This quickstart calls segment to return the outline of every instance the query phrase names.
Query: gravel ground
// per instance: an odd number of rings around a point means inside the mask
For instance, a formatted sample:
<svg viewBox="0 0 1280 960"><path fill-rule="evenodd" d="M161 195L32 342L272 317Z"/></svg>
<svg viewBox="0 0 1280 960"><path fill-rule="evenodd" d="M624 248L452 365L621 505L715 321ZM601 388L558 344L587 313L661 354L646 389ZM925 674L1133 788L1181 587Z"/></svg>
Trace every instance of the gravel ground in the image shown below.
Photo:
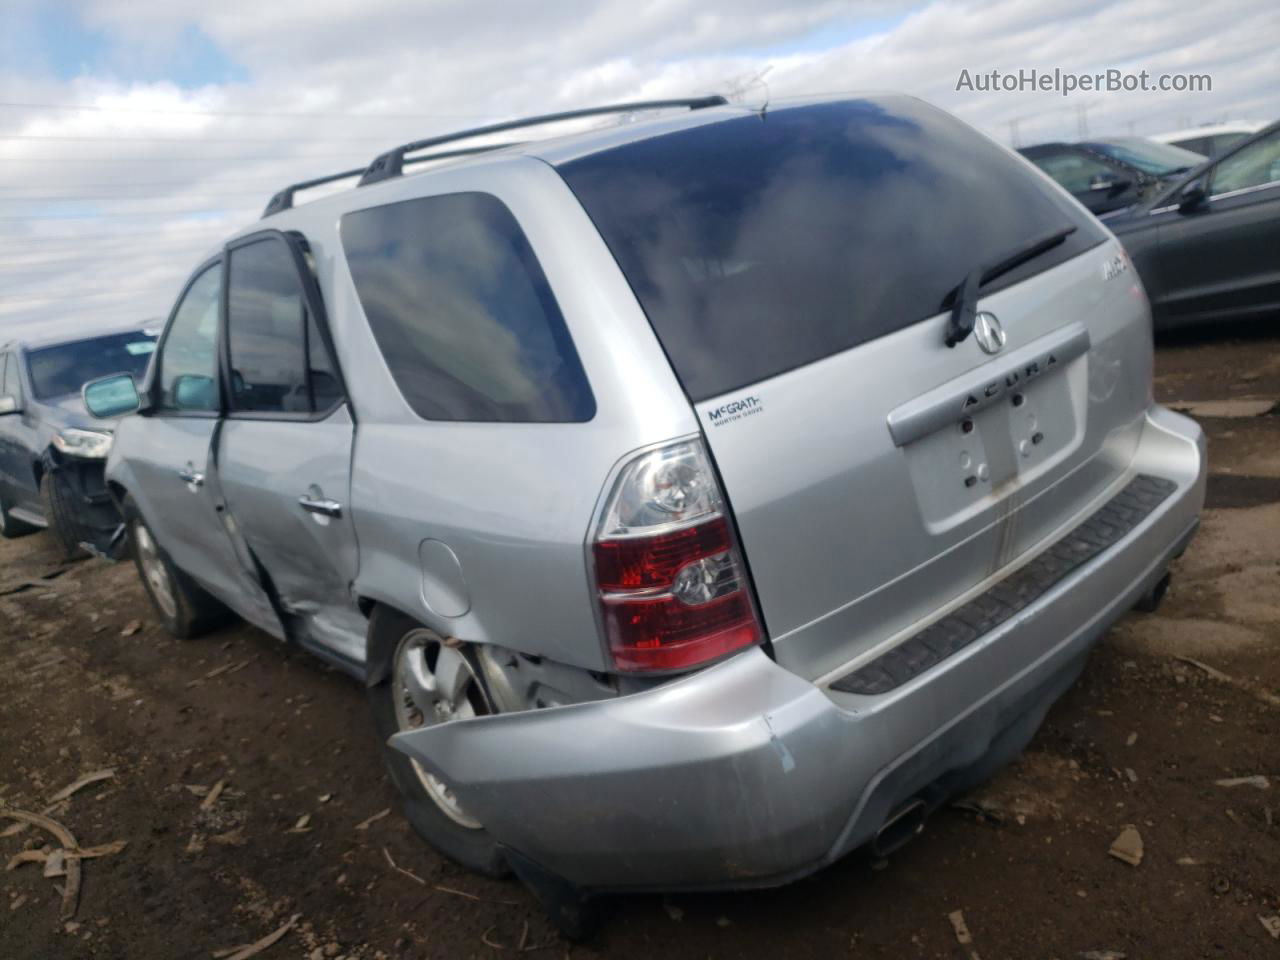
<svg viewBox="0 0 1280 960"><path fill-rule="evenodd" d="M1168 600L1156 616L1129 615L1098 647L1083 678L1056 707L1027 753L966 804L933 817L923 838L883 863L858 854L789 888L748 894L622 898L610 903L602 931L585 946L560 941L522 887L468 875L418 842L400 815L376 750L361 688L314 659L241 625L186 644L166 637L152 618L131 566L88 561L60 566L44 535L0 544L0 804L39 812L83 774L110 768L115 775L84 786L50 812L85 847L123 841L124 849L82 863L82 888L73 920L60 920L62 878L45 878L35 862L0 873L0 958L194 958L253 942L298 919L263 958L500 957L520 950L545 957L752 957L782 955L969 958L1182 958L1280 958L1280 944L1259 919L1280 914L1280 433L1280 419L1265 402L1280 399L1280 337L1275 324L1162 338L1158 348L1156 397L1200 418L1211 438L1212 479L1202 532L1177 567ZM35 827L0 837L2 860L53 841ZM1127 825L1137 828L1145 853L1136 867L1107 854ZM961 910L973 943L961 945L949 916ZM1215 677L1179 657L1200 661L1236 682ZM1257 775L1268 779L1235 786L1216 781Z"/></svg>

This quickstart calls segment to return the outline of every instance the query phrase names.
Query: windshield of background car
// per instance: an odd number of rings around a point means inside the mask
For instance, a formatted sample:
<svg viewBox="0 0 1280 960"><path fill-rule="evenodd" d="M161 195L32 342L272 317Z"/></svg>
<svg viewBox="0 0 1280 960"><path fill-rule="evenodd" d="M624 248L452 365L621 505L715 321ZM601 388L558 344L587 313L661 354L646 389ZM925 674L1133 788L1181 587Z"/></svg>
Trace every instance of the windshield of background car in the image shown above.
<svg viewBox="0 0 1280 960"><path fill-rule="evenodd" d="M128 373L141 381L155 348L156 337L143 331L100 337L34 350L28 353L28 367L34 395L43 400L79 393L85 383L107 376Z"/></svg>
<svg viewBox="0 0 1280 960"><path fill-rule="evenodd" d="M1207 158L1201 154L1168 144L1159 143L1141 138L1120 138L1112 140L1091 142L1087 146L1147 173L1163 176L1188 170L1203 163Z"/></svg>
<svg viewBox="0 0 1280 960"><path fill-rule="evenodd" d="M788 107L721 120L639 140L562 163L557 168L604 238L642 305L686 392L696 402L783 373L935 316L966 275L1064 227L1077 227L1065 242L987 285L987 293L1023 280L1100 244L1106 236L1095 220L1012 155L963 123L913 98L886 96Z"/></svg>

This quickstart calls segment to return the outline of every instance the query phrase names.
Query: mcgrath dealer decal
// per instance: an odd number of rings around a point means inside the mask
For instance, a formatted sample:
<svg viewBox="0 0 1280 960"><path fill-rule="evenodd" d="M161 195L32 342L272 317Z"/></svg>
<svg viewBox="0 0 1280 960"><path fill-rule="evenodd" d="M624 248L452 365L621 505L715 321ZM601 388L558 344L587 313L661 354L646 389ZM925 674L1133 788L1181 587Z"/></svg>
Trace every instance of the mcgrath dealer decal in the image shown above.
<svg viewBox="0 0 1280 960"><path fill-rule="evenodd" d="M712 426L718 427L735 422L763 411L761 398L751 395L735 400L728 402L706 412L706 416Z"/></svg>

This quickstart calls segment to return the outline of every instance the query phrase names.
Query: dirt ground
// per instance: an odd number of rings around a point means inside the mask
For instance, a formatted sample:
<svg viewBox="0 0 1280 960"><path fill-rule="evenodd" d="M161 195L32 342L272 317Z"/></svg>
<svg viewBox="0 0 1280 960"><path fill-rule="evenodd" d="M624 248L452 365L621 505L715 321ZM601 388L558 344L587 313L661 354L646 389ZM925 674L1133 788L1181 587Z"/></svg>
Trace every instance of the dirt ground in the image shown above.
<svg viewBox="0 0 1280 960"><path fill-rule="evenodd" d="M51 810L84 847L125 841L124 850L82 862L83 885L73 921L60 921L60 883L31 862L0 873L0 958L195 958L256 941L297 917L297 924L261 958L386 958L547 956L648 958L798 956L982 958L1280 958L1280 947L1259 918L1280 914L1280 700L1280 632L1280 416L1261 412L1280 397L1280 322L1255 327L1161 338L1156 397L1198 415L1212 439L1209 503L1200 536L1177 566L1169 598L1157 616L1130 614L1098 647L1083 678L1055 708L1027 754L969 802L931 818L924 837L884 863L859 854L786 889L746 894L623 898L611 903L601 932L586 946L561 941L521 886L474 877L435 855L408 829L382 768L360 687L307 655L242 625L192 643L170 640L156 625L131 566L88 561L59 566L43 535L0 544L0 804L37 812L85 773L113 769ZM0 861L55 841L40 829L0 836ZM1136 867L1107 854L1125 825L1137 827L1145 854ZM961 910L973 943L962 946L947 915ZM1216 781L1260 775L1268 785L1222 786ZM1197 659L1238 682L1216 678L1178 657Z"/></svg>

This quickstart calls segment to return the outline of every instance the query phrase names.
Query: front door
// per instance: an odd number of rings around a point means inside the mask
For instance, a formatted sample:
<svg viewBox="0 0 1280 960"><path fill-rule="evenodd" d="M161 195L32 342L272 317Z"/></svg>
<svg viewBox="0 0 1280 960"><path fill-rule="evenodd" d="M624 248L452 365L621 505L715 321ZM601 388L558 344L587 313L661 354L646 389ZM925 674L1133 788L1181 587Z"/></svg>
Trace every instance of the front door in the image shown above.
<svg viewBox="0 0 1280 960"><path fill-rule="evenodd" d="M226 382L230 405L219 445L219 477L237 528L270 578L282 611L298 641L356 667L364 661L366 622L355 605L351 587L357 572L356 538L349 508L350 472L354 425L326 333L324 311L314 284L306 284L308 268L297 241L274 232L238 242L228 253L228 282Z"/></svg>
<svg viewBox="0 0 1280 960"><path fill-rule="evenodd" d="M25 410L27 400L19 369L21 358L17 352L0 353L0 397L11 397L16 408L14 413L0 413L0 502L8 509L18 508L37 516L41 511L34 473L36 433Z"/></svg>
<svg viewBox="0 0 1280 960"><path fill-rule="evenodd" d="M1160 264L1166 292L1159 306L1168 318L1208 319L1280 309L1280 129L1219 160L1206 175L1209 197L1202 205L1185 212L1169 211L1156 215L1165 218L1159 227Z"/></svg>
<svg viewBox="0 0 1280 960"><path fill-rule="evenodd" d="M192 280L180 300L159 349L152 409L144 416L127 418L120 425L121 438L127 433L135 479L130 492L155 539L174 564L238 612L261 624L254 611L260 605L225 527L212 452L220 421L220 400L217 377L222 268L221 262L209 265Z"/></svg>

